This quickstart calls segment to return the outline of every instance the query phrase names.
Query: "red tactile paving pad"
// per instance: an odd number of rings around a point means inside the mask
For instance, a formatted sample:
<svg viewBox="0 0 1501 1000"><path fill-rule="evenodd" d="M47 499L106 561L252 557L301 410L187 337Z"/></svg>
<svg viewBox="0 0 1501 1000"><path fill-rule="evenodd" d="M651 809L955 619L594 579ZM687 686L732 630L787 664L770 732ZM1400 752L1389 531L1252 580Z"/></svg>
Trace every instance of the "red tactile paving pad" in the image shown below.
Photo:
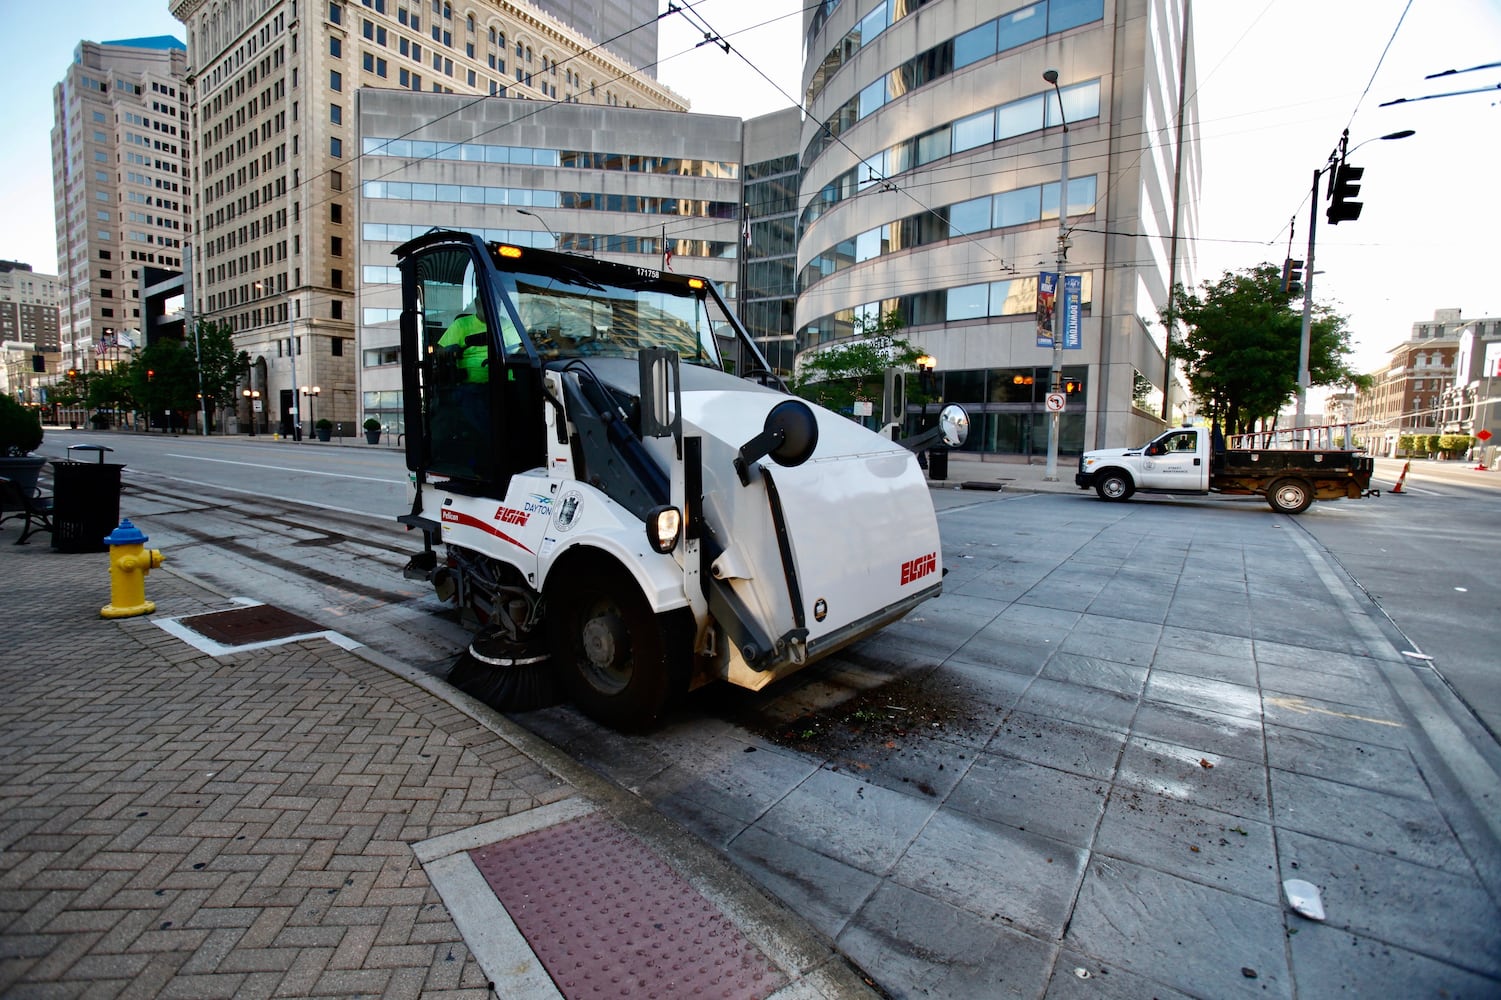
<svg viewBox="0 0 1501 1000"><path fill-rule="evenodd" d="M786 978L721 912L621 826L605 817L591 815L470 851L472 859L565 998L719 998L741 1000L766 997L786 984Z"/></svg>

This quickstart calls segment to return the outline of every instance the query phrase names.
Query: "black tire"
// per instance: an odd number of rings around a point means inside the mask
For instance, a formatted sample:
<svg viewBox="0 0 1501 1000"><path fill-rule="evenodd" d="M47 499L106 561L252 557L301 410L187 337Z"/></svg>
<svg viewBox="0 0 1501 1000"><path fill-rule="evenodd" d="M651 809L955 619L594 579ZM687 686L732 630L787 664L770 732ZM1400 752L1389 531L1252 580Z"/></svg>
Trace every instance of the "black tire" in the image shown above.
<svg viewBox="0 0 1501 1000"><path fill-rule="evenodd" d="M1266 496L1268 503L1275 511L1294 515L1303 513L1311 504L1313 500L1312 488L1306 481L1295 478L1285 478L1274 482L1268 490Z"/></svg>
<svg viewBox="0 0 1501 1000"><path fill-rule="evenodd" d="M576 562L553 571L567 576L548 590L546 608L549 642L557 668L574 704L589 717L615 729L639 731L655 726L675 692L666 636L635 580L619 565Z"/></svg>
<svg viewBox="0 0 1501 1000"><path fill-rule="evenodd" d="M1096 492L1100 499L1108 501L1126 501L1135 493L1135 486L1129 474L1119 469L1109 469L1098 475L1096 482Z"/></svg>

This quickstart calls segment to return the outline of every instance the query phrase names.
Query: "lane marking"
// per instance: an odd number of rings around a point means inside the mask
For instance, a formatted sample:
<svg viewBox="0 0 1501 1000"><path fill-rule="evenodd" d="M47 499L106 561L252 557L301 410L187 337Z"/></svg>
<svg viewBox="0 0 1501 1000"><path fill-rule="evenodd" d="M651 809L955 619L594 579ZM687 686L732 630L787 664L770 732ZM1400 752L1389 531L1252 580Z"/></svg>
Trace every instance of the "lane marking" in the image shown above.
<svg viewBox="0 0 1501 1000"><path fill-rule="evenodd" d="M1304 699L1297 697L1273 697L1265 700L1270 704L1300 713L1314 713L1398 728L1405 728L1400 722L1321 708L1308 704Z"/></svg>
<svg viewBox="0 0 1501 1000"><path fill-rule="evenodd" d="M195 461L240 466L258 469L285 471L309 475L313 475L399 485L403 483L403 479L396 479L369 477L335 473L294 467L288 467L201 457L203 456L168 453L165 457L173 457Z"/></svg>
<svg viewBox="0 0 1501 1000"><path fill-rule="evenodd" d="M397 515L390 513L375 513L323 503L316 503L289 497L271 497L263 490L248 490L215 483L193 480L168 474L148 473L137 473L127 470L132 478L139 478L149 481L165 480L243 495L263 500L273 500L280 503L290 504L315 510L330 511L377 519L394 521ZM377 480L389 484L391 481Z"/></svg>

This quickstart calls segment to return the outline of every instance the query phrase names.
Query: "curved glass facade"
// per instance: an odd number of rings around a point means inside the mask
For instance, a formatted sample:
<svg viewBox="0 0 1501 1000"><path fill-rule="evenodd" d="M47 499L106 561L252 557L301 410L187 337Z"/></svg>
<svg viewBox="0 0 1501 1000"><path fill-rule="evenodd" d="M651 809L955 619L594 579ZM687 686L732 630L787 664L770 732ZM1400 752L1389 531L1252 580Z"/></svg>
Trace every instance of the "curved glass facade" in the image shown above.
<svg viewBox="0 0 1501 1000"><path fill-rule="evenodd" d="M1103 0L1041 0L966 30L913 57L869 83L825 120L822 127L804 150L803 165L809 167L841 133L893 101L965 67L1052 34L1103 19ZM854 53L920 4L895 0L882 0L828 55L810 83L806 105L811 106L833 75Z"/></svg>
<svg viewBox="0 0 1501 1000"><path fill-rule="evenodd" d="M807 15L808 45L802 85L808 111L797 137L803 180L798 203L796 345L800 353L856 338L872 322L900 314L901 335L935 359L942 399L971 408L971 450L1030 455L1044 452L1051 420L1044 407L1054 353L1049 332L1037 329L1040 274L1062 270L1083 285L1078 334L1059 346L1068 405L1058 422L1060 453L1129 444L1161 429L1138 403L1140 377L1165 379L1160 313L1171 281L1192 282L1194 213L1177 205L1191 205L1199 178L1192 42L1186 35L1186 0L1135 0L1126 6L1095 0L1039 0L976 4L878 0L828 0ZM1043 72L1058 69L1056 86Z"/></svg>

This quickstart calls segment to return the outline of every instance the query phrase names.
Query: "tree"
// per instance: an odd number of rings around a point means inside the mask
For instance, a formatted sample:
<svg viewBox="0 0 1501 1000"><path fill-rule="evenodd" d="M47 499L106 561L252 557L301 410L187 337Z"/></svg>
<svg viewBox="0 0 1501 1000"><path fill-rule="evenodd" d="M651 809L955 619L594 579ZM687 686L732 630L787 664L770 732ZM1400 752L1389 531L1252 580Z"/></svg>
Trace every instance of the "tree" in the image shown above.
<svg viewBox="0 0 1501 1000"><path fill-rule="evenodd" d="M197 393L197 370L192 351L174 339L160 339L148 345L129 368L131 394L149 415L158 415L170 410L175 416L171 422L173 427L186 427L186 413L198 410Z"/></svg>
<svg viewBox="0 0 1501 1000"><path fill-rule="evenodd" d="M1271 421L1296 393L1301 329L1301 310L1293 308L1294 298L1281 288L1281 270L1267 263L1207 283L1202 297L1175 285L1173 311L1189 331L1183 339L1170 341L1171 356L1185 363L1190 389L1230 434L1252 430L1258 421ZM1368 388L1372 380L1349 369L1345 359L1352 353L1345 318L1315 302L1310 337L1309 368L1311 385ZM1166 309L1162 313L1165 324L1170 316Z"/></svg>
<svg viewBox="0 0 1501 1000"><path fill-rule="evenodd" d="M126 363L112 368L91 373L87 384L86 405L95 410L113 410L117 415L135 409L136 404L131 387L130 364Z"/></svg>
<svg viewBox="0 0 1501 1000"><path fill-rule="evenodd" d="M855 401L880 399L884 389L884 372L891 367L901 372L915 371L917 361L924 353L898 334L906 329L906 322L900 311L892 310L878 317L862 317L855 322L857 338L841 345L810 352L799 364L799 371L789 387L798 395L836 412L849 413Z"/></svg>
<svg viewBox="0 0 1501 1000"><path fill-rule="evenodd" d="M210 417L221 408L235 404L239 382L250 365L247 352L234 350L231 327L227 321L210 321L200 320L198 324L198 361L206 410Z"/></svg>

